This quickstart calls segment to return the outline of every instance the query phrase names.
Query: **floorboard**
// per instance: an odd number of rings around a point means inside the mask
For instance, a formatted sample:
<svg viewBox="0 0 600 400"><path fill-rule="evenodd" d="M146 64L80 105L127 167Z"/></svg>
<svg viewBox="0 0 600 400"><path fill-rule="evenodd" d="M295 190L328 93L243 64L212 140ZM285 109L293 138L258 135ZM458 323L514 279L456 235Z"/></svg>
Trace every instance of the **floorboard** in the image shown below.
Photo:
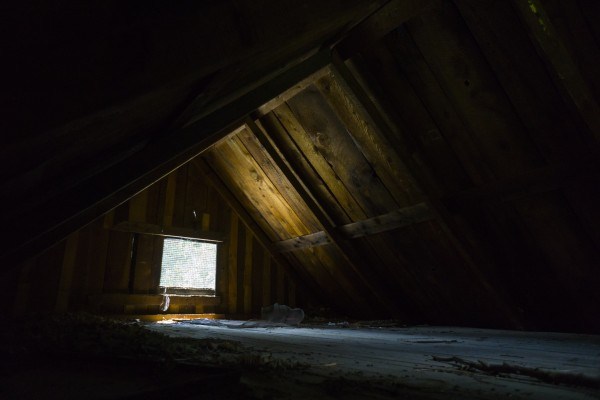
<svg viewBox="0 0 600 400"><path fill-rule="evenodd" d="M232 328L225 326L209 326L180 322L147 324L148 329L176 337L215 338L239 341L253 351L268 353L271 360L292 361L305 366L295 374L310 376L314 379L354 379L386 385L421 390L432 395L424 398L471 398L492 399L509 397L513 399L600 399L600 336L552 333L508 331L451 327L400 327L394 328L360 327L349 324L291 327ZM289 391L295 390L295 386L290 384Z"/></svg>

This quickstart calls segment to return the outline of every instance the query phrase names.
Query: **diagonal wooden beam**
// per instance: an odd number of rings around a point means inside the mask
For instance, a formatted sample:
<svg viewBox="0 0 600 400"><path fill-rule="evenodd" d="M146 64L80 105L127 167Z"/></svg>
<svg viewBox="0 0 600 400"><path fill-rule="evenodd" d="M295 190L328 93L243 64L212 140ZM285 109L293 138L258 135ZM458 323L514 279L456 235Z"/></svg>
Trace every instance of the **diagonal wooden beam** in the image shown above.
<svg viewBox="0 0 600 400"><path fill-rule="evenodd" d="M576 182L585 182L584 186L600 186L600 148L592 146L589 150L591 155L582 156L579 160L560 163L535 169L518 176L488 183L479 187L465 190L442 197L442 200L449 212L455 213L494 203L501 203L533 195L539 193L545 193L571 186Z"/></svg>
<svg viewBox="0 0 600 400"><path fill-rule="evenodd" d="M149 143L127 158L55 194L40 201L36 198L34 203L20 206L21 212L17 209L2 209L3 226L12 233L8 240L2 243L0 250L0 258L6 266L16 265L27 258L35 255L133 196L207 149L219 140L241 125L246 116L268 101L307 76L321 69L330 62L330 51L325 49L261 85L255 90L235 99L209 115L184 128L162 136Z"/></svg>
<svg viewBox="0 0 600 400"><path fill-rule="evenodd" d="M557 85L561 88L568 102L573 104L582 118L596 141L600 141L600 107L567 48L554 27L540 0L511 0L518 12L541 56L551 68Z"/></svg>
<svg viewBox="0 0 600 400"><path fill-rule="evenodd" d="M266 133L257 126L253 119L249 118L245 121L248 128L254 134L278 167L289 181L294 188L323 227L323 230L330 239L332 243L340 252L344 260L359 278L364 286L369 289L372 296L378 300L381 305L390 312L394 313L394 300L390 298L387 290L382 290L385 286L384 281L385 277L380 277L372 275L368 278L365 274L365 271L369 271L368 263L362 256L333 225L331 217L324 211L310 190L292 169L289 164L285 161L280 153Z"/></svg>
<svg viewBox="0 0 600 400"><path fill-rule="evenodd" d="M435 218L435 214L431 210L424 202L419 204L392 211L386 214L340 226L336 228L346 239L352 239L377 234L412 225L416 223L427 221ZM325 232L321 231L310 234L278 242L274 244L277 249L282 252L296 250L302 248L319 246L332 242Z"/></svg>
<svg viewBox="0 0 600 400"><path fill-rule="evenodd" d="M217 232L185 228L169 227L162 227L158 225L138 222L124 221L111 227L112 230L157 236L182 238L199 239L206 241L218 243L224 241L225 237L223 233Z"/></svg>
<svg viewBox="0 0 600 400"><path fill-rule="evenodd" d="M256 118L260 118L267 114L285 102L293 97L298 93L302 91L322 77L327 74L329 68L327 66L310 75L279 95L259 107L253 115Z"/></svg>
<svg viewBox="0 0 600 400"><path fill-rule="evenodd" d="M415 205L392 211L392 212L365 220L356 222L339 227L338 229L346 238L356 238L380 233L412 225L418 223L433 219L437 216L426 203L420 203Z"/></svg>
<svg viewBox="0 0 600 400"><path fill-rule="evenodd" d="M392 0L387 3L377 11L372 14L353 29L348 36L335 46L336 51L344 59L349 58L363 50L367 49L386 35L398 27L411 18L425 11L430 8L441 4L442 0Z"/></svg>
<svg viewBox="0 0 600 400"><path fill-rule="evenodd" d="M268 236L259 225L245 209L244 207L218 176L209 164L201 157L196 157L192 162L202 173L219 194L221 195L255 237L260 244L264 247L276 263L283 267L292 279L305 283L307 287L315 293L319 293L319 288L310 276L306 274L302 274L277 250Z"/></svg>
<svg viewBox="0 0 600 400"><path fill-rule="evenodd" d="M505 307L506 302L501 299L501 295L490 285L477 266L471 254L451 227L451 217L445 208L443 203L437 198L430 195L436 191L427 167L421 163L415 163L414 157L406 151L407 146L398 146L388 154L395 158L400 157L398 162L406 161L406 166L411 174L411 181L423 195L423 200L433 212L441 227L474 275L477 276L486 290L494 296L497 304L509 320L516 320L510 311ZM354 67L350 68L342 58L334 53L333 58L334 70L352 91L366 112L381 130L383 136L390 137L394 135L405 140L403 131L387 113L385 107L379 102L378 97L372 90L377 86L371 83L370 78L357 71ZM382 140L387 141L382 136Z"/></svg>
<svg viewBox="0 0 600 400"><path fill-rule="evenodd" d="M314 233L293 238L273 243L276 250L280 252L288 252L306 248L310 248L325 245L331 243L330 237L323 231L319 231Z"/></svg>

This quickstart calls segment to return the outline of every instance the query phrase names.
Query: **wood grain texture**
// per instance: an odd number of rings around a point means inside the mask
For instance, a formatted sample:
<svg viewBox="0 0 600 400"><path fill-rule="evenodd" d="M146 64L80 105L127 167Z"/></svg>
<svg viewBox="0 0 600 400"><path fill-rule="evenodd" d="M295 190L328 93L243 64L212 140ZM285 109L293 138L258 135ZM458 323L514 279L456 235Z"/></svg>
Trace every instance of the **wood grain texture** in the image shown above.
<svg viewBox="0 0 600 400"><path fill-rule="evenodd" d="M528 31L545 60L551 67L557 83L565 93L568 99L577 109L578 114L582 117L589 130L590 134L597 143L600 138L600 108L589 87L570 53L546 12L542 2L535 0L514 0L512 1ZM594 46L593 50L597 52L597 46Z"/></svg>
<svg viewBox="0 0 600 400"><path fill-rule="evenodd" d="M425 13L406 24L408 36L404 36L404 40L412 38L443 89L444 93L454 105L463 122L467 125L474 141L496 177L514 176L520 172L543 164L541 156L527 135L521 120L516 116L513 108L503 90L499 85L490 67L481 56L480 50L461 18L453 4L445 2L443 7Z"/></svg>
<svg viewBox="0 0 600 400"><path fill-rule="evenodd" d="M513 20L519 18L510 2L476 2L468 0L456 0L454 1L474 36L474 37L507 94L517 113L540 149L547 161L552 162L575 158L585 149L586 141L579 128L574 117L564 102L559 91L555 86L543 60L537 56L535 47L529 38L528 30L521 24L506 25L502 20Z"/></svg>

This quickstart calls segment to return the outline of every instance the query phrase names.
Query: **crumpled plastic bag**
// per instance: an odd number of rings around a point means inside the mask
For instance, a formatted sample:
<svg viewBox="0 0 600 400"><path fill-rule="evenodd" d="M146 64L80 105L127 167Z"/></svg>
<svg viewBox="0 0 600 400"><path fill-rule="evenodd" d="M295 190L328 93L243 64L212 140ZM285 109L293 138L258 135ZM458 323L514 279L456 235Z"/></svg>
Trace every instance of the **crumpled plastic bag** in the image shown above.
<svg viewBox="0 0 600 400"><path fill-rule="evenodd" d="M299 308L292 308L288 306L275 303L275 304L261 308L261 319L266 321L273 322L284 323L292 325L297 325L301 323L305 315L303 310Z"/></svg>

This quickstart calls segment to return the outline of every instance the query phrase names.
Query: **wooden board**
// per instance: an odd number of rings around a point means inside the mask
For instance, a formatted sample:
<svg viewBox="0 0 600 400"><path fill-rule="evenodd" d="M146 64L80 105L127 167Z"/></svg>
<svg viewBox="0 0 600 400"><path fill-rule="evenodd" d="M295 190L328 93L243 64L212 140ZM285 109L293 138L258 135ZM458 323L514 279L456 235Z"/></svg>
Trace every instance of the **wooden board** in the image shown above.
<svg viewBox="0 0 600 400"><path fill-rule="evenodd" d="M381 181L372 166L356 146L343 124L319 92L317 88L310 86L287 102L295 116L303 128L308 137L295 140L309 140L309 146L313 147L312 156L321 158L325 162L335 175L334 179L339 179L351 194L367 216L371 217L391 211L399 206ZM326 184L331 185L330 181L324 178Z"/></svg>
<svg viewBox="0 0 600 400"><path fill-rule="evenodd" d="M523 125L496 79L491 69L482 56L478 47L455 7L449 2L445 2L441 8L425 13L406 24L408 36L403 36L403 40L413 39L442 88L445 95L455 107L458 114L463 122L468 128L472 138L494 174L501 178L515 175L523 171L543 164L543 159L527 134Z"/></svg>

